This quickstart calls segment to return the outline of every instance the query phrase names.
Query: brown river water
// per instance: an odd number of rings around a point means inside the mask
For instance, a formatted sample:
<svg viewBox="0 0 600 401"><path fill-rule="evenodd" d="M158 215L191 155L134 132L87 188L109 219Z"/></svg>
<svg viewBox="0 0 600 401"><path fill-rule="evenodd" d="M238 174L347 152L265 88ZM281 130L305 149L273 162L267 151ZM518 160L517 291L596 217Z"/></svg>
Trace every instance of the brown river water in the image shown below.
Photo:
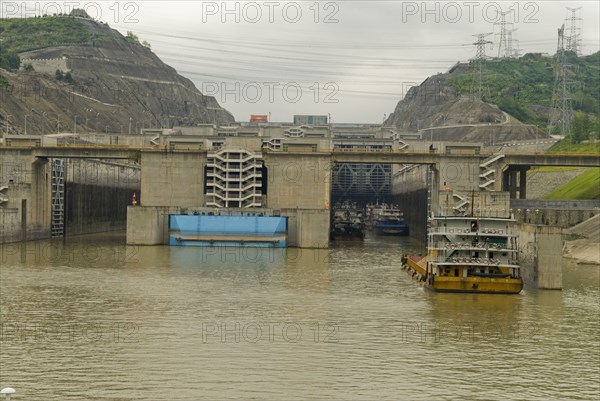
<svg viewBox="0 0 600 401"><path fill-rule="evenodd" d="M423 252L423 245L409 238L369 237L363 242L333 244L330 250L155 247L126 246L123 232L55 240L0 246L0 386L16 388L15 400L400 400L600 400L600 269L596 266L579 266L563 260L564 290L544 291L526 287L520 295L437 294L422 288L399 267L402 253Z"/></svg>

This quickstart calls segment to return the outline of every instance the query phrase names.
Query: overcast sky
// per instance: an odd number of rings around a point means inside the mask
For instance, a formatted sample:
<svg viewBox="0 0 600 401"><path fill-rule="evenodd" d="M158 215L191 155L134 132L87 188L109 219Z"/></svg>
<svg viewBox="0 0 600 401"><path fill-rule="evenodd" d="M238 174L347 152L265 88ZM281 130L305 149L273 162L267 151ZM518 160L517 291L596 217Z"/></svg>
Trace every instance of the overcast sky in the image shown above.
<svg viewBox="0 0 600 401"><path fill-rule="evenodd" d="M488 55L498 55L500 36L499 11L512 11L506 15L507 29L513 29L514 46L524 54L528 52L555 53L557 41L557 30L564 22L569 27L567 7L582 7L577 13L582 54L590 54L600 49L600 1L479 2L475 1L440 2L351 0L335 1L156 1L38 2L40 8L50 10L49 3L65 9L77 5L122 32L132 31L152 46L152 50L165 62L193 81L202 92L214 95L222 106L232 112L238 121L248 121L250 114L271 114L271 121L291 121L293 114L330 114L334 122L379 122L393 110L408 88L439 72L445 72L458 61L467 61L475 56L474 33L493 33L486 38L494 43L485 47ZM5 15L7 2L2 0Z"/></svg>

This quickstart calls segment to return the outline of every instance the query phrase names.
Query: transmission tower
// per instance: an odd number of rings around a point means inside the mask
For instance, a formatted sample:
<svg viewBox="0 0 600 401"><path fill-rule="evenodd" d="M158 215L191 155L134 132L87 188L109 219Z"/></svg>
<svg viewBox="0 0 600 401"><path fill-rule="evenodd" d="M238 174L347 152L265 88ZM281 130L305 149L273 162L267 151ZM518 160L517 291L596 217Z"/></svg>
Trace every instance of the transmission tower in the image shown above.
<svg viewBox="0 0 600 401"><path fill-rule="evenodd" d="M520 50L519 49L515 47L514 43L519 41L515 39L513 39L513 32L517 31L519 29L517 28L509 30L506 31L507 37L507 56L510 57L519 57Z"/></svg>
<svg viewBox="0 0 600 401"><path fill-rule="evenodd" d="M571 16L564 20L570 23L569 30L569 35L567 38L567 43L566 50L575 52L577 55L580 50L580 30L578 26L577 27L577 22L583 19L576 16L577 12L582 7L574 8L565 7L571 12Z"/></svg>
<svg viewBox="0 0 600 401"><path fill-rule="evenodd" d="M512 26L512 23L506 23L506 16L514 10L508 10L510 11L500 12L501 17L500 22L494 24L500 26L500 34L499 32L500 38L498 48L498 57L508 57L512 56L512 42L508 41L509 32L507 28L508 24Z"/></svg>
<svg viewBox="0 0 600 401"><path fill-rule="evenodd" d="M487 58L486 53L485 46L488 44L492 44L494 43L484 38L492 34L492 32L488 33L471 35L477 37L477 41L472 44L476 46L476 55L474 60L478 63L478 96L481 101L482 98L482 87L483 65L483 61Z"/></svg>
<svg viewBox="0 0 600 401"><path fill-rule="evenodd" d="M564 31L564 23L558 31L558 40L557 49L555 57L555 81L552 98L552 106L550 112L549 124L548 126L549 134L551 134L555 126L559 125L560 134L564 136L568 135L570 131L572 115L571 104L570 83L567 76L568 72L568 64L565 56Z"/></svg>

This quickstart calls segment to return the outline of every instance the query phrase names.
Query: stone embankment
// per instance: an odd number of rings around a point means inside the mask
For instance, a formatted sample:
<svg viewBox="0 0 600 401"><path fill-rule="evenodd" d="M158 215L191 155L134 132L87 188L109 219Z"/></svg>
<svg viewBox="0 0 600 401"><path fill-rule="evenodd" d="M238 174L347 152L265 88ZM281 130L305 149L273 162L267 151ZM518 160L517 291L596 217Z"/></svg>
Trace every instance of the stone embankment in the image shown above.
<svg viewBox="0 0 600 401"><path fill-rule="evenodd" d="M575 260L579 263L600 265L600 214L599 214L567 230L567 232L577 239L565 241L563 251L563 256Z"/></svg>
<svg viewBox="0 0 600 401"><path fill-rule="evenodd" d="M556 189L566 184L573 179L585 172L588 168L584 168L580 169L559 171L540 171L532 170L527 173L527 199L544 199L545 197Z"/></svg>

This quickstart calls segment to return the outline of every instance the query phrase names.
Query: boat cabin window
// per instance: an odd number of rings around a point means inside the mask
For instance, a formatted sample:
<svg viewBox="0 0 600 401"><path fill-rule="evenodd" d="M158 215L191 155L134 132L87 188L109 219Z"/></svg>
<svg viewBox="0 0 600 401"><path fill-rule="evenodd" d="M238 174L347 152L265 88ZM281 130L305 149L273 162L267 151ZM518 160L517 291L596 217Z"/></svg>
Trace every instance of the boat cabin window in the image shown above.
<svg viewBox="0 0 600 401"><path fill-rule="evenodd" d="M471 221L470 225L471 229L471 232L474 232L478 231L478 222L476 221Z"/></svg>
<svg viewBox="0 0 600 401"><path fill-rule="evenodd" d="M459 276L459 269L454 269L454 276L457 277Z"/></svg>

